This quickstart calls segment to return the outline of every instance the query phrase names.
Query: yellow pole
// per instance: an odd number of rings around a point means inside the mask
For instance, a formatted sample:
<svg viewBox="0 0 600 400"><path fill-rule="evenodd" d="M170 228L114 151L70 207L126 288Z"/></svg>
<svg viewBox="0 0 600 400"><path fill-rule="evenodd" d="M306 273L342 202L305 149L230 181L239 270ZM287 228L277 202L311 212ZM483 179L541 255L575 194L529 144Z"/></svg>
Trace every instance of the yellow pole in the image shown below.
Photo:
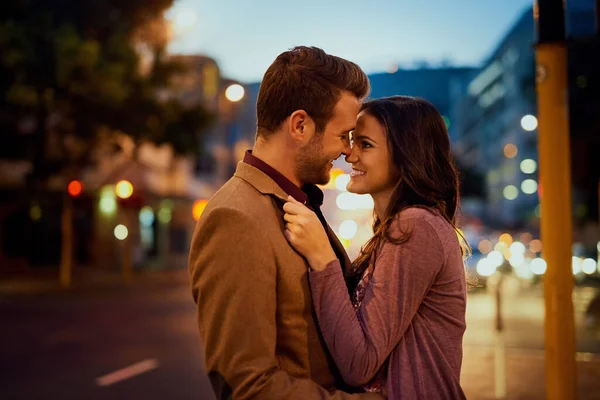
<svg viewBox="0 0 600 400"><path fill-rule="evenodd" d="M547 263L547 269L544 279L546 367L546 381L547 399L568 400L577 399L577 380L576 375L574 314L572 298L573 284L572 265L572 218L570 145L567 97L567 51L563 42L547 42L536 45L537 78L539 175L542 186L541 207L541 234L543 245L543 255Z"/></svg>
<svg viewBox="0 0 600 400"><path fill-rule="evenodd" d="M62 237L61 260L59 274L59 280L62 287L67 288L71 286L73 241L73 200L66 192L64 195L64 200L61 222Z"/></svg>

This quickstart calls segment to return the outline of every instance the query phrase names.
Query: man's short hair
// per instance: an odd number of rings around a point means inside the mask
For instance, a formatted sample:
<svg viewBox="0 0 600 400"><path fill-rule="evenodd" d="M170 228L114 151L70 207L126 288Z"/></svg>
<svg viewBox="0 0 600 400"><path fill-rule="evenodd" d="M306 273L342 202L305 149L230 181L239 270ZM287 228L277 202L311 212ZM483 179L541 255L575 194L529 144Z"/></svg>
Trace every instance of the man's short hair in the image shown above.
<svg viewBox="0 0 600 400"><path fill-rule="evenodd" d="M305 110L315 123L317 132L323 132L328 121L333 117L333 110L340 98L343 91L350 92L359 99L363 99L368 95L370 88L369 81L366 75L359 66L354 63L336 56L330 55L321 49L314 47L298 46L279 55L267 70L260 86L257 102L257 137L266 138L278 129L286 118L290 116L295 110Z"/></svg>

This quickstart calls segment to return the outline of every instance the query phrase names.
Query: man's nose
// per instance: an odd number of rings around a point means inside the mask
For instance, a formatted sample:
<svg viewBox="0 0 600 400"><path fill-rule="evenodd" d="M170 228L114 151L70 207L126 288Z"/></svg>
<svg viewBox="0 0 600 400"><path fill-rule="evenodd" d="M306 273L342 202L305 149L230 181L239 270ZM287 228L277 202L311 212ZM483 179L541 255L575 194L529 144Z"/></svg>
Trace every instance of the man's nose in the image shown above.
<svg viewBox="0 0 600 400"><path fill-rule="evenodd" d="M343 155L347 157L351 154L352 150L351 144L349 139L348 139L344 141L344 148L342 152Z"/></svg>

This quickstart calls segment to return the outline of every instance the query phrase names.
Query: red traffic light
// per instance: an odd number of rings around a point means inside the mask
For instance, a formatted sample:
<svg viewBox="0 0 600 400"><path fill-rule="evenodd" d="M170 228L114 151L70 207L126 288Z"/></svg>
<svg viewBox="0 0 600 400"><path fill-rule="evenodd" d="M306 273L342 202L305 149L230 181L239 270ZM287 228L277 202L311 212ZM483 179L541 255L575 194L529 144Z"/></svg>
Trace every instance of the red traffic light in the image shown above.
<svg viewBox="0 0 600 400"><path fill-rule="evenodd" d="M81 182L77 180L72 180L68 185L67 190L70 196L75 197L79 196L82 192L83 190L83 186Z"/></svg>

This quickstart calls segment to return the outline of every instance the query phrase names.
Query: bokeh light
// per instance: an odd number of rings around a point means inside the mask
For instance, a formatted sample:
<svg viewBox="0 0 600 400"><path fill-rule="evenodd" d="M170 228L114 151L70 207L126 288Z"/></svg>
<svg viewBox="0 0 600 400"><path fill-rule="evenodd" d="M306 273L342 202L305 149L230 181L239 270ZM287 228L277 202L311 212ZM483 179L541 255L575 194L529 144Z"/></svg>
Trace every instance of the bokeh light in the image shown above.
<svg viewBox="0 0 600 400"><path fill-rule="evenodd" d="M477 263L476 268L476 270L479 275L484 277L488 277L492 275L496 272L496 265L488 259L487 258L483 258Z"/></svg>
<svg viewBox="0 0 600 400"><path fill-rule="evenodd" d="M532 115L525 115L521 120L521 125L524 130L529 131L534 131L538 126L538 121L536 117Z"/></svg>
<svg viewBox="0 0 600 400"><path fill-rule="evenodd" d="M527 179L522 182L521 187L522 192L526 194L533 194L537 192L538 186L537 182L535 180L531 179Z"/></svg>
<svg viewBox="0 0 600 400"><path fill-rule="evenodd" d="M513 185L509 185L504 188L503 193L504 197L508 200L515 200L518 196L518 188Z"/></svg>
<svg viewBox="0 0 600 400"><path fill-rule="evenodd" d="M118 197L125 199L130 198L133 192L133 188L132 184L128 181L126 180L122 180L117 183L115 187L115 191Z"/></svg>
<svg viewBox="0 0 600 400"><path fill-rule="evenodd" d="M81 182L77 180L72 180L68 185L67 190L69 194L70 195L74 197L78 196L82 193L83 189L83 186Z"/></svg>
<svg viewBox="0 0 600 400"><path fill-rule="evenodd" d="M336 199L336 204L340 210L348 210L373 209L374 205L373 201L371 196L367 195L360 195L352 193L347 192L343 192L338 195Z"/></svg>
<svg viewBox="0 0 600 400"><path fill-rule="evenodd" d="M512 236L508 233L504 233L499 237L498 241L503 243L509 246L512 244L513 240Z"/></svg>
<svg viewBox="0 0 600 400"><path fill-rule="evenodd" d="M192 210L193 217L195 221L199 220L206 207L209 201L205 200L196 200L193 205Z"/></svg>
<svg viewBox="0 0 600 400"><path fill-rule="evenodd" d="M493 247L490 241L486 239L482 240L481 240L478 245L478 249L481 253L485 255L492 251Z"/></svg>
<svg viewBox="0 0 600 400"><path fill-rule="evenodd" d="M590 258L587 258L582 261L581 266L582 271L586 274L590 275L595 273L597 268L597 264L595 260Z"/></svg>
<svg viewBox="0 0 600 400"><path fill-rule="evenodd" d="M153 210L150 206L145 206L140 210L139 215L139 220L140 224L147 227L151 226L154 222L155 219Z"/></svg>
<svg viewBox="0 0 600 400"><path fill-rule="evenodd" d="M536 258L534 259L533 259L530 265L531 271L536 275L542 275L546 272L547 266L547 264L545 260L541 258Z"/></svg>
<svg viewBox="0 0 600 400"><path fill-rule="evenodd" d="M578 257L573 256L572 259L572 271L574 275L576 275L582 272L582 262L580 258Z"/></svg>
<svg viewBox="0 0 600 400"><path fill-rule="evenodd" d="M353 238L354 238L358 231L358 226L356 222L352 220L346 220L342 221L339 227L339 235L342 239L349 240Z"/></svg>
<svg viewBox="0 0 600 400"><path fill-rule="evenodd" d="M518 153L518 149L517 146L511 143L504 145L504 154L506 157L511 159L516 157Z"/></svg>
<svg viewBox="0 0 600 400"><path fill-rule="evenodd" d="M532 234L528 232L525 232L520 235L520 241L524 244L528 246L533 239L533 235Z"/></svg>
<svg viewBox="0 0 600 400"><path fill-rule="evenodd" d="M507 244L503 242L499 241L494 246L494 250L501 253L502 253L509 249L508 248Z"/></svg>
<svg viewBox="0 0 600 400"><path fill-rule="evenodd" d="M99 208L101 213L105 215L109 215L115 212L117 208L115 192L114 188L110 185L106 185L101 189L100 193Z"/></svg>
<svg viewBox="0 0 600 400"><path fill-rule="evenodd" d="M244 87L238 84L231 84L226 90L225 95L228 100L232 102L239 102L244 96L245 92Z"/></svg>
<svg viewBox="0 0 600 400"><path fill-rule="evenodd" d="M520 162L520 169L523 173L527 174L531 174L535 172L537 169L537 162L532 159L526 159Z"/></svg>
<svg viewBox="0 0 600 400"><path fill-rule="evenodd" d="M504 262L504 257L502 253L496 250L494 250L488 254L487 258L491 264L495 267L497 267L501 266Z"/></svg>
<svg viewBox="0 0 600 400"><path fill-rule="evenodd" d="M39 205L35 205L31 207L29 213L31 220L36 221L40 220L42 216L42 210L40 206Z"/></svg>
<svg viewBox="0 0 600 400"><path fill-rule="evenodd" d="M542 251L542 243L539 239L535 239L530 242L529 247L531 251L538 253Z"/></svg>
<svg viewBox="0 0 600 400"><path fill-rule="evenodd" d="M114 236L119 240L125 240L128 236L128 231L127 227L121 224L118 224L114 229Z"/></svg>
<svg viewBox="0 0 600 400"><path fill-rule="evenodd" d="M347 190L346 188L351 179L349 174L341 174L335 178L335 188L341 191L345 191Z"/></svg>
<svg viewBox="0 0 600 400"><path fill-rule="evenodd" d="M161 223L166 224L167 224L171 221L172 217L172 212L171 208L162 206L159 210L158 215L158 219Z"/></svg>
<svg viewBox="0 0 600 400"><path fill-rule="evenodd" d="M442 116L442 118L446 127L446 129L450 129L450 128L452 124L451 125L451 120L446 116Z"/></svg>
<svg viewBox="0 0 600 400"><path fill-rule="evenodd" d="M518 241L513 243L510 246L510 250L512 254L518 254L523 255L526 249L524 245Z"/></svg>

